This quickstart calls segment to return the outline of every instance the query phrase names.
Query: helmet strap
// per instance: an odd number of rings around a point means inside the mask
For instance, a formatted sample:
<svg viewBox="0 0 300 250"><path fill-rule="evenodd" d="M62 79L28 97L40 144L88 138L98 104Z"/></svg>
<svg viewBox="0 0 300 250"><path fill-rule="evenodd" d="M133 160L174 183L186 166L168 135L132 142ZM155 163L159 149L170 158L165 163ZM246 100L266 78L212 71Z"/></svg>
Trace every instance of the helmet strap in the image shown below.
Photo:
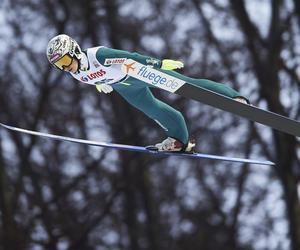
<svg viewBox="0 0 300 250"><path fill-rule="evenodd" d="M88 59L86 53L84 52L81 53L81 58L77 61L79 61L79 70L83 71L87 71L89 67Z"/></svg>

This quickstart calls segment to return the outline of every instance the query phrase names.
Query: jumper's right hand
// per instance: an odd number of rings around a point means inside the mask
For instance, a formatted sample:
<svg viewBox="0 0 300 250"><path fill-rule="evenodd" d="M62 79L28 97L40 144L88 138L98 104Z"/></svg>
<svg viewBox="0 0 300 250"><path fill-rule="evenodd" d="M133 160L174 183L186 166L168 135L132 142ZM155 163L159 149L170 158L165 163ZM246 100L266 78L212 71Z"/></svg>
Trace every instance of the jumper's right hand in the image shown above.
<svg viewBox="0 0 300 250"><path fill-rule="evenodd" d="M112 92L113 90L112 86L108 84L104 84L104 83L102 84L98 84L97 83L96 88L100 93L104 92L103 93L107 94Z"/></svg>
<svg viewBox="0 0 300 250"><path fill-rule="evenodd" d="M166 59L162 60L161 70L162 69L167 70L171 70L183 68L184 66L184 65L181 61L177 61L169 59Z"/></svg>

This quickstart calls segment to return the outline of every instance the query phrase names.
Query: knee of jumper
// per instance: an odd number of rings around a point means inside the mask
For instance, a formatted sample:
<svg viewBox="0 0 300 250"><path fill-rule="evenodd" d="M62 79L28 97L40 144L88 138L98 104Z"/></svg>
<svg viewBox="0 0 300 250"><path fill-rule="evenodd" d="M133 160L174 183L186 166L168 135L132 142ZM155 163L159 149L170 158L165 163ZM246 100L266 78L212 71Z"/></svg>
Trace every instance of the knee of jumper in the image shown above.
<svg viewBox="0 0 300 250"><path fill-rule="evenodd" d="M187 128L184 117L183 116L179 111L174 110L171 112L160 114L155 113L157 114L150 115L151 118L159 123L162 127L168 129L166 130L170 132L173 134L178 134L187 133Z"/></svg>

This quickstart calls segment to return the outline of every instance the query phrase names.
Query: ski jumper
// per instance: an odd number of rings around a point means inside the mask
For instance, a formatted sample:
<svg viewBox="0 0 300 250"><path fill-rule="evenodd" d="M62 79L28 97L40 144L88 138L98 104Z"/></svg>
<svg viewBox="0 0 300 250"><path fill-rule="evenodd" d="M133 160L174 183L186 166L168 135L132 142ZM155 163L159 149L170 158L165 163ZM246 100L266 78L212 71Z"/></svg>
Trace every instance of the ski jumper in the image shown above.
<svg viewBox="0 0 300 250"><path fill-rule="evenodd" d="M144 113L159 124L166 132L167 136L174 138L187 145L189 139L189 135L185 120L182 113L165 103L154 97L150 89L151 88L155 88L155 86L151 86L144 82L128 76L121 69L122 63L127 59L132 59L146 65L151 66L167 74L178 78L184 81L232 98L241 97L241 94L226 85L205 79L196 79L185 76L177 72L170 70L164 70L160 69L162 61L151 57L125 51L113 49L101 46L88 49L84 52L87 56L89 66L86 71L80 71L77 73L71 75L78 80L84 83L96 85L99 84L108 84L112 86L114 90L118 92L127 102Z"/></svg>

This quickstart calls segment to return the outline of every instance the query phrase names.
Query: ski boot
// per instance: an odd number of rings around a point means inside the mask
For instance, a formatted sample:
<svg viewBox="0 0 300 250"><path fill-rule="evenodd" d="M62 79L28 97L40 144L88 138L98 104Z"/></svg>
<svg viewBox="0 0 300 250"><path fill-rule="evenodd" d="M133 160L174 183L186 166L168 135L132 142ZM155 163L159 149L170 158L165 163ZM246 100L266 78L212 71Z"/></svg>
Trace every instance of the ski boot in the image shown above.
<svg viewBox="0 0 300 250"><path fill-rule="evenodd" d="M233 98L236 102L237 101L241 103L250 105L250 102L247 98L240 96Z"/></svg>
<svg viewBox="0 0 300 250"><path fill-rule="evenodd" d="M147 146L146 149L155 151L164 152L188 152L192 153L195 146L196 145L195 140L189 140L188 144L186 145L174 138L170 137L168 137L168 138L161 142L154 145Z"/></svg>

